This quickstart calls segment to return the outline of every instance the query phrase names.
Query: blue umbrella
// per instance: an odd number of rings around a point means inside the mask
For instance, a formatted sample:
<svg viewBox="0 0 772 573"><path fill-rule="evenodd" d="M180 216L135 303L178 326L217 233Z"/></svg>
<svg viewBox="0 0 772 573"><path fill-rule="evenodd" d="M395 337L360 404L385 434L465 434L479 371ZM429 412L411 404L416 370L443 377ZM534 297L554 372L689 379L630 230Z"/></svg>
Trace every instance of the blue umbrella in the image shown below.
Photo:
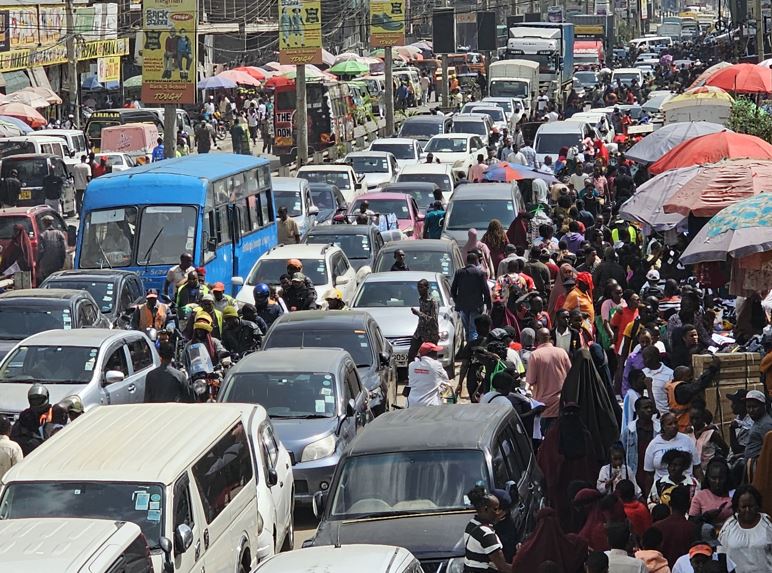
<svg viewBox="0 0 772 573"><path fill-rule="evenodd" d="M201 81L197 84L198 89L204 90L211 89L231 89L236 87L236 83L231 80L224 77L212 76L214 77L207 78Z"/></svg>
<svg viewBox="0 0 772 573"><path fill-rule="evenodd" d="M90 74L85 77L81 84L82 89L92 90L101 89L103 86L98 80L97 76L94 74Z"/></svg>
<svg viewBox="0 0 772 573"><path fill-rule="evenodd" d="M30 126L20 119L13 117L4 115L0 115L0 120L12 124L17 127L25 134L32 132L33 130Z"/></svg>

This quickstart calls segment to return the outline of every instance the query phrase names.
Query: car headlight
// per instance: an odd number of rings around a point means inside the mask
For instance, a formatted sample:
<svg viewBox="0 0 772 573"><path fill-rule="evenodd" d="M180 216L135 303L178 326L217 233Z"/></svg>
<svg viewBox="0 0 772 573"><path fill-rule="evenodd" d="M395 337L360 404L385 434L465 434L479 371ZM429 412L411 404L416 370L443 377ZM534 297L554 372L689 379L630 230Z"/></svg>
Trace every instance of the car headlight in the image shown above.
<svg viewBox="0 0 772 573"><path fill-rule="evenodd" d="M449 560L447 566L446 573L463 573L464 569L464 559L459 557L460 558L454 558Z"/></svg>
<svg viewBox="0 0 772 573"><path fill-rule="evenodd" d="M337 442L335 434L331 434L323 438L306 446L303 451L301 458L301 463L317 460L332 455L335 451Z"/></svg>
<svg viewBox="0 0 772 573"><path fill-rule="evenodd" d="M440 331L439 334L439 340L442 341L447 341L449 337L449 332L447 331Z"/></svg>

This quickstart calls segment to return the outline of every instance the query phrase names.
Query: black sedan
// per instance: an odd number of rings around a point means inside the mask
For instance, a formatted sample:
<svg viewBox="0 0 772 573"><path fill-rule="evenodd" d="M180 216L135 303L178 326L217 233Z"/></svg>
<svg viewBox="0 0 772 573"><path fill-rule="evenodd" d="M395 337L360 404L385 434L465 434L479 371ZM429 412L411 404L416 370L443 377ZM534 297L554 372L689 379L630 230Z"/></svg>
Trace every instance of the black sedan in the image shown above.
<svg viewBox="0 0 772 573"><path fill-rule="evenodd" d="M263 348L342 348L350 353L356 364L362 384L370 393L370 403L373 413L377 415L386 411L397 402L397 381L395 361L390 343L385 339L377 323L367 312L357 311L298 311L282 315L270 328L263 341Z"/></svg>
<svg viewBox="0 0 772 573"><path fill-rule="evenodd" d="M337 186L324 183L315 183L311 182L309 186L313 203L319 210L316 218L317 224L327 223L331 222L334 215L338 212L346 212L348 205L341 191Z"/></svg>
<svg viewBox="0 0 772 573"><path fill-rule="evenodd" d="M337 224L333 225L317 225L308 232L304 240L306 244L333 244L341 248L351 264L357 271L364 266L372 267L380 251L383 247L384 241L378 228L373 225Z"/></svg>

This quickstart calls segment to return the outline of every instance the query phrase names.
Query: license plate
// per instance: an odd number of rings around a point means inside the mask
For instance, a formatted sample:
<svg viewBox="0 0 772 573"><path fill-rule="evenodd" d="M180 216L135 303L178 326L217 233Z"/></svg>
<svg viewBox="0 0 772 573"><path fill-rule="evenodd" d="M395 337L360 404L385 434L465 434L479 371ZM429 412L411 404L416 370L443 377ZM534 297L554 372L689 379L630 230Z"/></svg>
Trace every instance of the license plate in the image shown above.
<svg viewBox="0 0 772 573"><path fill-rule="evenodd" d="M31 190L21 190L19 195L19 199L22 200L29 200L32 198L32 194Z"/></svg>
<svg viewBox="0 0 772 573"><path fill-rule="evenodd" d="M395 362L397 367L407 367L407 357L408 359L407 353L395 353Z"/></svg>

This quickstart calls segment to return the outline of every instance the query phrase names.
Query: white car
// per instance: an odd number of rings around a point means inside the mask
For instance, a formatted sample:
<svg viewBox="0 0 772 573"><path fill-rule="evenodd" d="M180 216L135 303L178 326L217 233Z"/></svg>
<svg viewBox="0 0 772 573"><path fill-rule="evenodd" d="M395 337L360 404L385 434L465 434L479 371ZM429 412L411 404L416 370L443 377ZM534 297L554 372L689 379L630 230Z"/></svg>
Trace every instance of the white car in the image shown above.
<svg viewBox="0 0 772 573"><path fill-rule="evenodd" d="M243 285L236 297L239 302L254 304L253 287L260 283L276 286L280 285L280 277L287 273L287 261L291 259L299 259L303 266L302 273L312 282L317 294L317 301L321 303L325 292L334 286L342 292L344 301L350 302L357 287L357 274L345 254L339 247L329 244L298 244L294 245L279 245L262 255L252 268L246 280L235 276L232 283Z"/></svg>
<svg viewBox="0 0 772 573"><path fill-rule="evenodd" d="M487 152L480 136L466 133L451 133L433 136L427 143L424 149L425 154L431 153L435 159L439 159L440 163L448 164L452 166L453 173L458 179L465 178L471 166L477 162L477 155L481 154L486 158Z"/></svg>
<svg viewBox="0 0 772 573"><path fill-rule="evenodd" d="M373 141L368 149L371 151L379 151L392 153L396 159L400 168L410 165L418 164L420 160L421 146L417 140L409 138L381 138Z"/></svg>
<svg viewBox="0 0 772 573"><path fill-rule="evenodd" d="M304 166L298 169L296 177L305 179L310 183L323 183L336 186L340 191L347 203L352 202L357 195L364 191L363 180L363 176L358 176L350 165L342 164L330 164L328 165L310 165Z"/></svg>
<svg viewBox="0 0 772 573"><path fill-rule="evenodd" d="M453 174L453 170L452 165L440 163L420 163L422 164L411 166L406 166L400 171L396 181L397 183L412 182L423 182L436 184L443 191L443 199L447 203L455 188L456 179Z"/></svg>
<svg viewBox="0 0 772 573"><path fill-rule="evenodd" d="M136 161L129 154L118 152L107 152L105 153L99 153L97 157L106 157L108 165L112 168L112 172L120 172L125 171L137 165Z"/></svg>
<svg viewBox="0 0 772 573"><path fill-rule="evenodd" d="M609 114L604 111L595 109L585 112L579 112L574 114L565 121L570 122L577 122L588 123L592 125L600 136L602 140L606 145L614 142L614 138L616 134Z"/></svg>
<svg viewBox="0 0 772 573"><path fill-rule="evenodd" d="M317 571L334 571L338 573L359 573L366 570L372 573L415 573L422 571L420 563L407 549L393 546L365 544L348 544L341 546L331 546L309 547L276 555L260 563L252 573L277 573Z"/></svg>
<svg viewBox="0 0 772 573"><path fill-rule="evenodd" d="M363 181L368 191L376 190L385 184L393 182L399 170L399 166L396 159L392 153L380 151L361 151L347 154L344 159L344 163L351 165L358 176L363 176Z"/></svg>
<svg viewBox="0 0 772 573"><path fill-rule="evenodd" d="M479 104L471 108L470 113L477 114L483 114L489 117L494 128L500 132L502 132L504 128L509 128L510 126L502 108L494 104L490 103L488 104Z"/></svg>
<svg viewBox="0 0 772 573"><path fill-rule="evenodd" d="M511 129L519 123L525 114L525 104L521 98L507 97L498 97L490 96L483 98L482 104L492 103L502 108L504 111ZM471 102L473 106L478 106L481 104L477 102Z"/></svg>

